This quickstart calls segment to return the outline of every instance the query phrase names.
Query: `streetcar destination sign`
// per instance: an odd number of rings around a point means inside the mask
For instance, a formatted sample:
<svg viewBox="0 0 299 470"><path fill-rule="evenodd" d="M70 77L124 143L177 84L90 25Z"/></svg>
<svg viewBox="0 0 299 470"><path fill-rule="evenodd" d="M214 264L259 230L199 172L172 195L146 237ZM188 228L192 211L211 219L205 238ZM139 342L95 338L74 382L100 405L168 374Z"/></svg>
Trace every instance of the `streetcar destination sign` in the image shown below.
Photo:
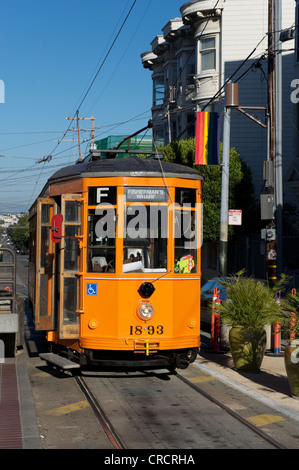
<svg viewBox="0 0 299 470"><path fill-rule="evenodd" d="M166 188L155 187L151 188L147 187L129 187L125 189L126 199L127 202L168 202L168 194Z"/></svg>

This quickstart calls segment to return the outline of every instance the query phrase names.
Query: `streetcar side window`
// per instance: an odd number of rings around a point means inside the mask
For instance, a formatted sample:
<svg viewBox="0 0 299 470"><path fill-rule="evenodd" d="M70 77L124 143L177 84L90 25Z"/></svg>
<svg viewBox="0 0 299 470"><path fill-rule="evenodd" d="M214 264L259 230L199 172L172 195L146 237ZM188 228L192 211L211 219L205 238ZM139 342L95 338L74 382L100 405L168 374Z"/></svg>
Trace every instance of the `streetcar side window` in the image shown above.
<svg viewBox="0 0 299 470"><path fill-rule="evenodd" d="M36 239L37 233L36 235L37 225L37 215L33 208L29 214L29 231L30 229L29 238L29 262L33 263L34 265L36 262L36 247L35 242L36 244ZM33 297L33 293L31 297L32 299Z"/></svg>
<svg viewBox="0 0 299 470"><path fill-rule="evenodd" d="M195 207L196 201L196 190L191 188L175 188L175 203L181 206L182 206L189 203L190 207Z"/></svg>
<svg viewBox="0 0 299 470"><path fill-rule="evenodd" d="M115 272L115 211L113 207L112 208L102 209L89 209L88 216L88 239L87 268L88 272Z"/></svg>
<svg viewBox="0 0 299 470"><path fill-rule="evenodd" d="M78 288L78 279L71 277L65 277L63 286L64 290L63 303L63 325L74 325L78 324L78 316L76 313L77 306Z"/></svg>
<svg viewBox="0 0 299 470"><path fill-rule="evenodd" d="M196 189L188 188L176 188L175 195L175 238L175 252L174 269L175 273L197 273L197 222L196 199Z"/></svg>
<svg viewBox="0 0 299 470"><path fill-rule="evenodd" d="M80 235L80 229L81 225L80 223L79 206L77 201L65 201L65 229L64 252L64 269L68 271L79 271L79 254L78 243L76 239L76 235Z"/></svg>

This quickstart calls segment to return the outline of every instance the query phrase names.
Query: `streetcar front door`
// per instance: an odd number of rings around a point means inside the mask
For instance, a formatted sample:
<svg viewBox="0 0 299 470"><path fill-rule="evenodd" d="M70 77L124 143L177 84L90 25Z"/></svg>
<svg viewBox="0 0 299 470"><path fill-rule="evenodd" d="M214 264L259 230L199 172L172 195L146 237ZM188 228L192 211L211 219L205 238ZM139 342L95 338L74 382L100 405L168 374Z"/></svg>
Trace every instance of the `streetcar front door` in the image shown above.
<svg viewBox="0 0 299 470"><path fill-rule="evenodd" d="M59 312L58 319L59 337L67 339L79 337L80 320L78 310L80 294L79 290L80 280L77 274L81 266L81 259L79 239L81 234L81 230L82 208L79 194L67 194L61 196L61 213L63 217L62 232L62 236L60 244L59 269Z"/></svg>
<svg viewBox="0 0 299 470"><path fill-rule="evenodd" d="M51 301L53 289L53 274L54 270L53 243L50 235L51 225L51 220L54 214L56 202L52 199L47 197L37 199L36 213L33 218L33 231L36 235L36 246L31 245L32 250L31 257L36 258L35 297L34 305L35 325L36 330L54 330L54 309Z"/></svg>

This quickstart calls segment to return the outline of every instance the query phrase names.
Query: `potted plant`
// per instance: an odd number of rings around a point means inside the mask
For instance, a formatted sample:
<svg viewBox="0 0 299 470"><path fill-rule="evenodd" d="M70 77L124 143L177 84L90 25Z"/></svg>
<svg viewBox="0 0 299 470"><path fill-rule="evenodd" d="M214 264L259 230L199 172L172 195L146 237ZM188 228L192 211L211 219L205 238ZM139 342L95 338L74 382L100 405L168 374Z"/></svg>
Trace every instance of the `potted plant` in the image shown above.
<svg viewBox="0 0 299 470"><path fill-rule="evenodd" d="M219 305L218 309L221 323L231 326L229 334L229 343L235 368L238 370L259 370L263 359L266 347L266 335L265 326L276 323L281 320L281 309L275 299L275 293L286 281L283 275L278 287L278 285L272 288L268 286L266 282L256 280L252 277L248 278L244 276L244 269L226 280L219 282L225 287L227 294L227 299Z"/></svg>
<svg viewBox="0 0 299 470"><path fill-rule="evenodd" d="M287 376L293 398L299 398L299 327L299 296L293 288L293 291L288 293L283 302L283 309L284 313L283 326L284 330L288 331L290 335L290 340L284 351L285 365Z"/></svg>

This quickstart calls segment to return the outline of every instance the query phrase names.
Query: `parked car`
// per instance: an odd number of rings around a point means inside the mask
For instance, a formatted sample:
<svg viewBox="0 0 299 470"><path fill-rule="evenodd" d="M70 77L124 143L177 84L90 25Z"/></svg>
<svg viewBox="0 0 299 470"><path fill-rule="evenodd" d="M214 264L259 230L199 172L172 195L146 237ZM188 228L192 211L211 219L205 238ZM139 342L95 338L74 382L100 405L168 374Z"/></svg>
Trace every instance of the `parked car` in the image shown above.
<svg viewBox="0 0 299 470"><path fill-rule="evenodd" d="M229 279L227 278L219 277L215 277L210 280L203 285L201 289L201 298L204 299L208 300L212 300L214 289L216 286L220 294L220 299L221 301L226 299L226 290L220 283L220 281L223 281Z"/></svg>

